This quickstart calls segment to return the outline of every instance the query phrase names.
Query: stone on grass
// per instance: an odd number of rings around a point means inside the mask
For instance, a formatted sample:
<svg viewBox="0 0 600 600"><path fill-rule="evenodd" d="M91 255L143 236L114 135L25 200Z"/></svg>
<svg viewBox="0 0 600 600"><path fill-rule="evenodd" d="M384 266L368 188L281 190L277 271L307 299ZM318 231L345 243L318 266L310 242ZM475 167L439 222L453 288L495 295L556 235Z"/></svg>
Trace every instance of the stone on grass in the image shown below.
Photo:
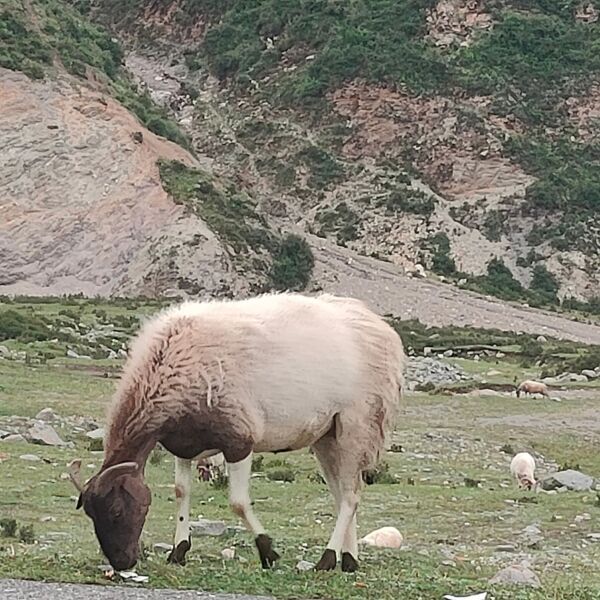
<svg viewBox="0 0 600 600"><path fill-rule="evenodd" d="M495 550L498 552L515 552L517 548L513 545L509 544L503 544L496 546Z"/></svg>
<svg viewBox="0 0 600 600"><path fill-rule="evenodd" d="M19 456L20 459L33 462L35 461L39 461L42 459L38 456L33 454L24 454Z"/></svg>
<svg viewBox="0 0 600 600"><path fill-rule="evenodd" d="M3 430L0 429L0 439L2 439L9 436L10 434L10 432Z"/></svg>
<svg viewBox="0 0 600 600"><path fill-rule="evenodd" d="M153 549L156 554L165 554L169 552L173 549L173 545L165 543L156 543L153 545Z"/></svg>
<svg viewBox="0 0 600 600"><path fill-rule="evenodd" d="M296 565L296 570L300 572L304 572L311 571L315 566L315 564L311 562L303 560L300 560Z"/></svg>
<svg viewBox="0 0 600 600"><path fill-rule="evenodd" d="M214 521L203 519L199 519L196 521L190 521L189 525L191 534L193 536L220 536L226 534L227 527L224 521Z"/></svg>
<svg viewBox="0 0 600 600"><path fill-rule="evenodd" d="M104 437L105 433L104 428L97 428L97 429L90 431L89 431L85 434L87 438L95 440L96 439L100 439L101 441Z"/></svg>
<svg viewBox="0 0 600 600"><path fill-rule="evenodd" d="M235 549L233 548L226 548L221 551L221 555L224 560L231 560L235 558Z"/></svg>
<svg viewBox="0 0 600 600"><path fill-rule="evenodd" d="M371 546L383 548L401 548L403 541L403 535L394 527L383 527L369 533L360 540L361 543Z"/></svg>
<svg viewBox="0 0 600 600"><path fill-rule="evenodd" d="M54 446L63 446L66 444L59 436L52 426L42 423L38 423L29 429L28 434L31 442L35 444Z"/></svg>
<svg viewBox="0 0 600 600"><path fill-rule="evenodd" d="M581 371L581 374L589 379L594 379L600 377L600 374L593 370L585 369Z"/></svg>
<svg viewBox="0 0 600 600"><path fill-rule="evenodd" d="M26 441L23 435L19 434L9 434L8 436L4 437L1 441L6 443L7 442L26 442Z"/></svg>
<svg viewBox="0 0 600 600"><path fill-rule="evenodd" d="M588 491L592 489L594 485L594 478L578 471L570 469L558 472L545 478L541 484L543 490L552 490L562 488L566 488L573 491Z"/></svg>
<svg viewBox="0 0 600 600"><path fill-rule="evenodd" d="M518 564L516 565L512 565L500 570L489 582L492 585L514 585L536 587L536 588L541 587L541 583L537 575L528 567L522 564Z"/></svg>
<svg viewBox="0 0 600 600"><path fill-rule="evenodd" d="M53 409L47 407L38 412L35 419L49 422L54 421L60 420L60 416L53 411Z"/></svg>

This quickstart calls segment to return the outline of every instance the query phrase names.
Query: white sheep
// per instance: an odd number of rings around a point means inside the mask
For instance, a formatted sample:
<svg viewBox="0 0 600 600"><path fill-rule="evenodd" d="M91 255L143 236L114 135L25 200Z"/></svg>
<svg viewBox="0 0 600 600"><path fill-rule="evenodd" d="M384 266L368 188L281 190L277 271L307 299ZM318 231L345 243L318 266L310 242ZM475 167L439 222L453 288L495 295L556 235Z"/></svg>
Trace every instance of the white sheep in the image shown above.
<svg viewBox="0 0 600 600"><path fill-rule="evenodd" d="M540 394L549 398L549 391L547 385L543 383L530 380L526 380L521 383L518 387L516 391L517 398L520 397L520 394L523 393L531 395L536 394Z"/></svg>
<svg viewBox="0 0 600 600"><path fill-rule="evenodd" d="M510 471L520 488L531 489L536 487L535 470L536 466L535 461L532 455L526 452L520 452L513 457L510 466Z"/></svg>
<svg viewBox="0 0 600 600"><path fill-rule="evenodd" d="M400 401L405 359L402 342L393 329L358 300L324 295L314 298L293 294L275 294L242 301L186 303L163 312L146 324L134 342L107 421L104 462L99 472L83 486L75 472L73 478L81 492L78 504L92 518L101 547L112 565L119 570L131 568L138 559L139 539L152 496L142 477L147 457L158 441L176 457L175 482L177 517L174 548L168 560L182 564L190 547L189 509L192 459L223 454L227 463L231 506L254 534L263 568L270 567L277 558L270 539L254 514L249 493L252 453L312 449L320 464L336 504L337 518L331 538L316 569L333 570L341 553L343 571L357 569L356 515L360 497L361 471L375 467Z"/></svg>

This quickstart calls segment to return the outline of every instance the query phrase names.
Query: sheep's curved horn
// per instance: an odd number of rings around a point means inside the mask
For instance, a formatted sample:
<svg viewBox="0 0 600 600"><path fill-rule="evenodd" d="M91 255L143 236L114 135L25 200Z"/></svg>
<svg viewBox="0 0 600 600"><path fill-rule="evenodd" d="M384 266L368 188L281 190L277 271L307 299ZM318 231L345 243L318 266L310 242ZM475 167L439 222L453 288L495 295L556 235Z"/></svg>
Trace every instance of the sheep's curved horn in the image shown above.
<svg viewBox="0 0 600 600"><path fill-rule="evenodd" d="M108 468L100 473L97 477L97 484L101 485L103 480L105 479L108 474L110 474L114 477L116 475L121 475L130 473L138 470L139 466L137 462L131 461L119 463Z"/></svg>
<svg viewBox="0 0 600 600"><path fill-rule="evenodd" d="M81 481L81 459L74 459L69 463L68 468L68 474L70 479L76 488L80 493L84 490L84 486Z"/></svg>

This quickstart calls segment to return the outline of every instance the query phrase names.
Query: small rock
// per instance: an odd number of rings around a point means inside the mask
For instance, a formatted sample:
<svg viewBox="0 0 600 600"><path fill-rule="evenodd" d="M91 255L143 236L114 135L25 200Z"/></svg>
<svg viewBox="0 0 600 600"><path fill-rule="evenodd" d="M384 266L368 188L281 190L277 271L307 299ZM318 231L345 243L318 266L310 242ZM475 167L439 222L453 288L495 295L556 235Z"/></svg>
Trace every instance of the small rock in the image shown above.
<svg viewBox="0 0 600 600"><path fill-rule="evenodd" d="M576 523L581 523L585 521L587 521L591 519L591 515L587 513L583 513L583 514L575 516L574 521Z"/></svg>
<svg viewBox="0 0 600 600"><path fill-rule="evenodd" d="M563 487L575 491L588 491L592 489L594 485L594 480L592 477L575 470L569 469L570 470L561 471L553 474L543 480L541 484L543 490L551 490Z"/></svg>
<svg viewBox="0 0 600 600"><path fill-rule="evenodd" d="M541 335L537 337L536 340L537 341L541 343L545 343L547 342L547 338L545 336Z"/></svg>
<svg viewBox="0 0 600 600"><path fill-rule="evenodd" d="M586 537L592 541L595 542L600 542L600 533L589 533Z"/></svg>
<svg viewBox="0 0 600 600"><path fill-rule="evenodd" d="M169 552L173 549L173 545L165 543L155 543L153 546L153 551L157 554L165 554Z"/></svg>
<svg viewBox="0 0 600 600"><path fill-rule="evenodd" d="M140 131L136 131L131 133L132 138L136 143L141 144L143 141L143 133Z"/></svg>
<svg viewBox="0 0 600 600"><path fill-rule="evenodd" d="M35 419L49 422L54 421L60 420L60 416L55 413L51 408L48 407L43 409L36 415Z"/></svg>
<svg viewBox="0 0 600 600"><path fill-rule="evenodd" d="M10 351L6 346L2 345L0 345L0 356L5 357L6 357L10 356L11 352Z"/></svg>
<svg viewBox="0 0 600 600"><path fill-rule="evenodd" d="M5 443L8 442L26 442L26 439L20 434L10 434L0 440Z"/></svg>
<svg viewBox="0 0 600 600"><path fill-rule="evenodd" d="M99 428L92 431L90 431L85 434L87 438L95 440L96 439L103 439L105 434L104 428Z"/></svg>
<svg viewBox="0 0 600 600"><path fill-rule="evenodd" d="M500 552L515 552L517 548L513 545L509 544L502 544L497 546L496 545L495 551Z"/></svg>
<svg viewBox="0 0 600 600"><path fill-rule="evenodd" d="M303 560L300 560L296 565L296 569L301 572L311 571L315 566L315 564L311 562Z"/></svg>
<svg viewBox="0 0 600 600"><path fill-rule="evenodd" d="M584 376L589 379L594 379L600 377L600 374L593 370L586 369L581 371L581 375Z"/></svg>
<svg viewBox="0 0 600 600"><path fill-rule="evenodd" d="M395 527L383 527L369 533L360 540L360 543L372 546L384 548L401 548L403 541L403 536Z"/></svg>
<svg viewBox="0 0 600 600"><path fill-rule="evenodd" d="M235 549L233 548L226 548L221 551L221 555L224 560L231 560L235 558Z"/></svg>
<svg viewBox="0 0 600 600"><path fill-rule="evenodd" d="M45 516L41 518L40 517L40 522L56 522L56 518L52 516Z"/></svg>
<svg viewBox="0 0 600 600"><path fill-rule="evenodd" d="M41 459L39 456L31 454L26 454L18 456L20 459L33 462L36 461L40 461Z"/></svg>
<svg viewBox="0 0 600 600"><path fill-rule="evenodd" d="M203 519L199 519L196 521L192 521L189 523L191 535L194 536L200 536L204 535L211 536L220 536L225 534L227 530L226 524L222 521L214 521Z"/></svg>
<svg viewBox="0 0 600 600"><path fill-rule="evenodd" d="M36 424L28 430L28 435L32 443L36 444L52 446L64 446L65 442L61 439L54 429L54 428L49 425L41 423Z"/></svg>
<svg viewBox="0 0 600 600"><path fill-rule="evenodd" d="M0 439L2 439L9 436L10 434L10 432L3 430L0 429Z"/></svg>
<svg viewBox="0 0 600 600"><path fill-rule="evenodd" d="M541 587L541 583L537 575L525 565L512 565L501 570L488 582L493 585L515 585L536 587Z"/></svg>
<svg viewBox="0 0 600 600"><path fill-rule="evenodd" d="M67 349L66 356L69 358L80 358L79 354L73 350L71 349Z"/></svg>

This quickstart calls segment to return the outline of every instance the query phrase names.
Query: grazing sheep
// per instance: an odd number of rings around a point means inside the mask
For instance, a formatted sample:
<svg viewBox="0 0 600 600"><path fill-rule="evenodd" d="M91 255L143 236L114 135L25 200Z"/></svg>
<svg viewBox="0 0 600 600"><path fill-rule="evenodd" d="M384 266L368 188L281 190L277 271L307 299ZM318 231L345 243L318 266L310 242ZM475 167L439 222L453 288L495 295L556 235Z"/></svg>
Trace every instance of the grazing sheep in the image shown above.
<svg viewBox="0 0 600 600"><path fill-rule="evenodd" d="M549 398L549 391L547 386L543 383L530 380L525 380L517 387L516 394L519 398L521 393L524 393L532 395L535 394L541 394Z"/></svg>
<svg viewBox="0 0 600 600"><path fill-rule="evenodd" d="M534 458L528 452L522 452L515 455L512 460L510 466L510 471L520 487L530 490L536 486L536 482L534 473L536 467Z"/></svg>
<svg viewBox="0 0 600 600"><path fill-rule="evenodd" d="M190 546L189 511L192 459L223 454L227 463L231 507L253 533L263 568L269 568L279 556L252 509L249 492L252 452L288 451L309 447L314 451L336 503L337 518L331 538L315 569L333 570L341 553L343 571L357 570L356 516L361 490L361 471L375 467L400 401L405 359L402 342L392 328L357 300L324 295L314 298L291 294L277 294L241 301L186 303L165 311L146 324L134 342L108 418L104 461L99 472L83 486L76 467L71 476L81 493L78 503L92 519L101 548L115 569L129 569L138 561L139 540L152 495L144 480L144 465L157 441L176 456L175 483L177 518L174 547L168 562L183 563Z"/></svg>

